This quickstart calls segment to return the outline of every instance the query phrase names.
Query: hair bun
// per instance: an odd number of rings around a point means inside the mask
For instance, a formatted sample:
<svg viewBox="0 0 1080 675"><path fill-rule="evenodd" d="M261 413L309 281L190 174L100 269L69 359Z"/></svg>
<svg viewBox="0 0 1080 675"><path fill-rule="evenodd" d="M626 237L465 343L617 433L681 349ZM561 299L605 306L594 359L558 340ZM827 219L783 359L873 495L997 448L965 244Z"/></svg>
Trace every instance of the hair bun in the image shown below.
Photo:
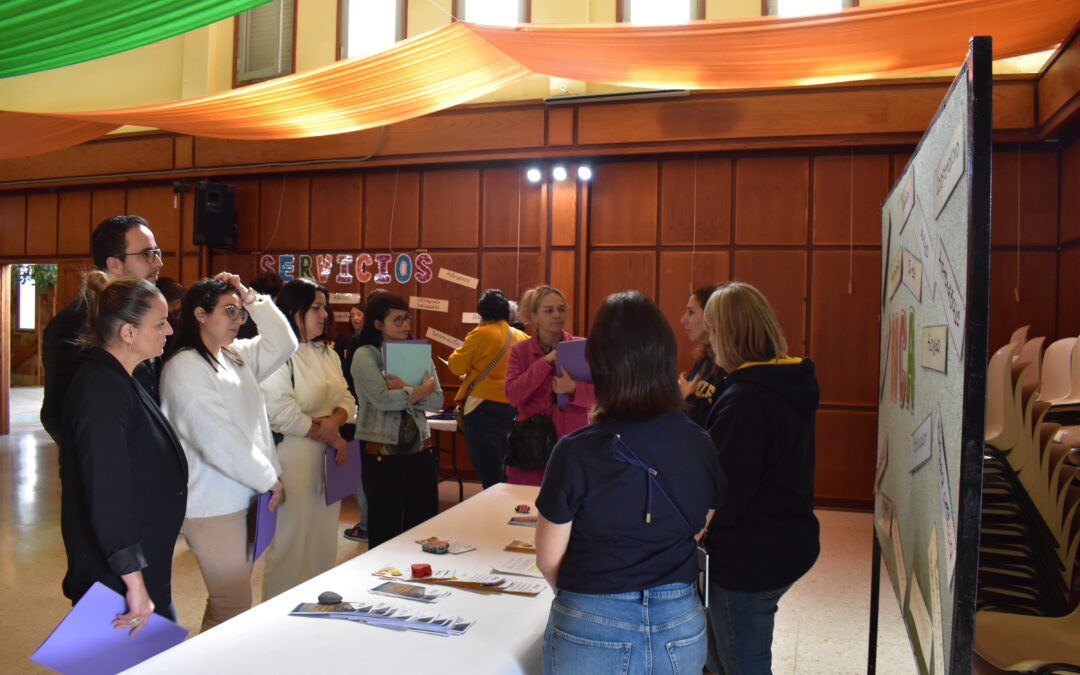
<svg viewBox="0 0 1080 675"><path fill-rule="evenodd" d="M95 296L100 295L109 284L110 280L109 276L100 270L92 270L85 273L83 280L85 290Z"/></svg>

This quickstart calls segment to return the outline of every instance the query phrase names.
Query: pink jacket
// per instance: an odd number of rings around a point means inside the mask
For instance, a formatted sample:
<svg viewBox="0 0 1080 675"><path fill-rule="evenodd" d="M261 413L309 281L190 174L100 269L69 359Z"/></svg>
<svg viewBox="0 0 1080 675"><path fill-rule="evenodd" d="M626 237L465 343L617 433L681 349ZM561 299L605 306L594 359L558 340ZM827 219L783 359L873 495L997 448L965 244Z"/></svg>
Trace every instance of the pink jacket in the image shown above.
<svg viewBox="0 0 1080 675"><path fill-rule="evenodd" d="M518 409L517 420L523 420L535 414L546 414L551 417L556 433L559 438L588 424L588 413L594 402L593 384L577 382L576 390L570 397L570 403L563 410L553 403L552 381L554 376L554 366L543 361L543 354L537 336L528 339L517 342L511 347L506 368L505 391L509 403ZM561 340L580 339L563 330Z"/></svg>

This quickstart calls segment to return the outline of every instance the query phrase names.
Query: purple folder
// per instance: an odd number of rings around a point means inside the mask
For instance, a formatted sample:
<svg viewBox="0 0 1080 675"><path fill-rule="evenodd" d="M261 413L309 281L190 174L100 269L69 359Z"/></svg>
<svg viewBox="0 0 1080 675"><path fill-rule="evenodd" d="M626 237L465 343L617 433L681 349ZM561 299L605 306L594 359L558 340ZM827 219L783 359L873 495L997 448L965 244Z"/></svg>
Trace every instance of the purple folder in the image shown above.
<svg viewBox="0 0 1080 675"><path fill-rule="evenodd" d="M325 453L325 467L324 471L325 483L325 501L328 506L342 499L347 496L355 493L361 478L360 440L353 440L347 443L347 457L345 463L339 467L335 462L336 450L331 447L327 447Z"/></svg>
<svg viewBox="0 0 1080 675"><path fill-rule="evenodd" d="M585 351L586 339L578 339L560 342L556 344L556 375L561 371L566 373L576 382L592 383L591 373L585 357ZM558 405L565 406L569 403L569 394L558 394Z"/></svg>
<svg viewBox="0 0 1080 675"><path fill-rule="evenodd" d="M255 516L254 537L252 553L252 562L256 561L270 544L276 529L277 511L271 512L268 508L272 493L268 492L260 494L257 498L255 506Z"/></svg>
<svg viewBox="0 0 1080 675"><path fill-rule="evenodd" d="M146 624L136 636L129 636L129 629L114 629L111 623L115 616L126 611L126 601L120 594L98 582L78 601L31 656L30 660L62 673L85 675L109 675L123 671L182 642L188 634L188 630L157 614L151 614Z"/></svg>

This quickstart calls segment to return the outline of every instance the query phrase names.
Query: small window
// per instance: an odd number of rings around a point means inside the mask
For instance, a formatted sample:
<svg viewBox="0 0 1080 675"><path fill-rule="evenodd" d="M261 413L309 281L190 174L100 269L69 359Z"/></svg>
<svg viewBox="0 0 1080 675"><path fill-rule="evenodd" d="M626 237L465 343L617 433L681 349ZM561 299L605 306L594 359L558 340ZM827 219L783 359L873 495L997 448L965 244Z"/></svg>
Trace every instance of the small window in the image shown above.
<svg viewBox="0 0 1080 675"><path fill-rule="evenodd" d="M768 14L784 17L792 17L834 13L838 12L845 8L857 6L857 0L767 0Z"/></svg>
<svg viewBox="0 0 1080 675"><path fill-rule="evenodd" d="M463 21L481 24L501 26L512 26L529 21L525 11L524 0L456 0L460 10L456 15Z"/></svg>
<svg viewBox="0 0 1080 675"><path fill-rule="evenodd" d="M704 2L697 0L682 0L677 2L672 0L620 0L620 21L641 25L671 25L688 23L693 20L704 18L703 13Z"/></svg>
<svg viewBox="0 0 1080 675"><path fill-rule="evenodd" d="M18 329L33 331L36 327L36 285L29 266L18 270Z"/></svg>
<svg viewBox="0 0 1080 675"><path fill-rule="evenodd" d="M248 84L289 74L293 71L294 9L294 0L273 0L238 15L236 49L237 63L236 84Z"/></svg>
<svg viewBox="0 0 1080 675"><path fill-rule="evenodd" d="M403 0L341 0L341 49L340 58L349 58L371 54L387 49L405 37L404 32L405 4Z"/></svg>

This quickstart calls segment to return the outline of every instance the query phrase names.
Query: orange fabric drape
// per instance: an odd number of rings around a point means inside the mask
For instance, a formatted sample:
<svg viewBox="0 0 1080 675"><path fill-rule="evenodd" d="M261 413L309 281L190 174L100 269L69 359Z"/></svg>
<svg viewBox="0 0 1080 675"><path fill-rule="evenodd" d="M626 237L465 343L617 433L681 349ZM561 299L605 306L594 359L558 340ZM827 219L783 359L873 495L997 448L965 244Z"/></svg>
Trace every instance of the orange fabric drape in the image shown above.
<svg viewBox="0 0 1080 675"><path fill-rule="evenodd" d="M148 126L190 135L253 140L286 139L350 132L394 123L464 103L534 72L594 82L651 87L714 88L770 87L825 83L925 71L961 64L971 35L992 35L995 59L1051 48L1066 38L1080 19L1080 0L914 0L847 10L837 14L796 18L759 17L751 19L700 21L680 26L647 27L628 25L526 25L502 28L455 23L402 42L383 52L226 92L183 101L116 110L42 114L0 112L0 160L71 146L121 124Z"/></svg>

